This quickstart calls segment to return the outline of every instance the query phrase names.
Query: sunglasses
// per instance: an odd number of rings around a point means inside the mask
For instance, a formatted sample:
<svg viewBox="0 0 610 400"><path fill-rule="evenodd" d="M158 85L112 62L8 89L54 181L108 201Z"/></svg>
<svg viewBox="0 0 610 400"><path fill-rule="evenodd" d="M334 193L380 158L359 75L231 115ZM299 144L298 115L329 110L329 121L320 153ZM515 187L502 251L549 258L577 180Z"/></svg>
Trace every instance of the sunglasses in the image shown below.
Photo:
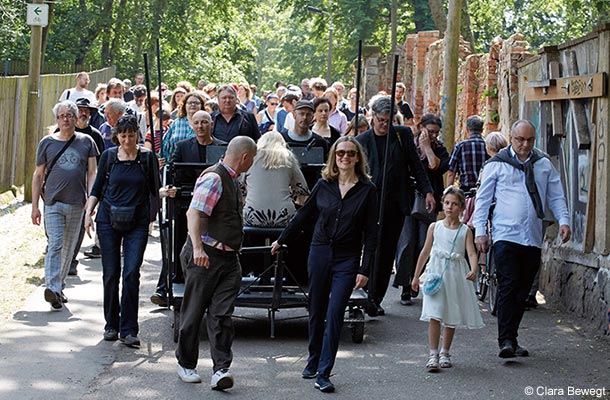
<svg viewBox="0 0 610 400"><path fill-rule="evenodd" d="M270 102L269 105L272 106L276 106L280 103L276 102Z"/></svg>
<svg viewBox="0 0 610 400"><path fill-rule="evenodd" d="M355 158L358 153L357 151L353 150L336 150L335 153L337 157L341 158L347 155L350 158Z"/></svg>

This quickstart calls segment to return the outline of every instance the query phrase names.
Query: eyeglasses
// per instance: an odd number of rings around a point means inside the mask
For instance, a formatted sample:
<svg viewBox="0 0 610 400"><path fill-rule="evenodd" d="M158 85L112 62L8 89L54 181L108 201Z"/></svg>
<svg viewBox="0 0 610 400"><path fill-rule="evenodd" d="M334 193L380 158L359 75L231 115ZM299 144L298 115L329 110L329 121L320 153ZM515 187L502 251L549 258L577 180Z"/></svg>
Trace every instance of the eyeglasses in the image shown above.
<svg viewBox="0 0 610 400"><path fill-rule="evenodd" d="M512 137L519 145L523 145L524 143L533 144L535 141L535 137L528 138L520 137Z"/></svg>
<svg viewBox="0 0 610 400"><path fill-rule="evenodd" d="M190 105L201 105L201 102L198 100L190 100L185 104Z"/></svg>
<svg viewBox="0 0 610 400"><path fill-rule="evenodd" d="M71 114L60 114L62 115L58 115L57 118L59 120L69 120L75 117Z"/></svg>
<svg viewBox="0 0 610 400"><path fill-rule="evenodd" d="M270 102L269 105L272 106L276 106L280 103L276 102Z"/></svg>
<svg viewBox="0 0 610 400"><path fill-rule="evenodd" d="M438 135L439 134L441 130L439 128L438 130L426 129L426 131L430 134L434 135Z"/></svg>
<svg viewBox="0 0 610 400"><path fill-rule="evenodd" d="M358 153L357 151L353 150L336 150L335 153L337 157L341 158L347 155L350 158L355 158Z"/></svg>
<svg viewBox="0 0 610 400"><path fill-rule="evenodd" d="M375 117L377 120L381 125L385 125L389 124L390 120L389 118L385 119L379 118L380 117L376 114L375 113Z"/></svg>
<svg viewBox="0 0 610 400"><path fill-rule="evenodd" d="M357 96L353 95L349 97L351 98L349 99L353 99L352 100L357 98L355 97Z"/></svg>

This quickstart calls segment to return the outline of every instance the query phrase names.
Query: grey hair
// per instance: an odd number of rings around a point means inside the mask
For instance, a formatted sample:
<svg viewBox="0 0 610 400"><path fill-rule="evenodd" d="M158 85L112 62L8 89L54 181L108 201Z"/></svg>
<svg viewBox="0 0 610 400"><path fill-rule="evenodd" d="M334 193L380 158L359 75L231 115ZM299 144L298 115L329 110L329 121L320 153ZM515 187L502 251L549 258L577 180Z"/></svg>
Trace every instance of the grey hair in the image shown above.
<svg viewBox="0 0 610 400"><path fill-rule="evenodd" d="M218 95L222 92L224 91L228 92L234 96L235 97L237 97L237 93L232 85L221 85L223 86L219 87L217 91Z"/></svg>
<svg viewBox="0 0 610 400"><path fill-rule="evenodd" d="M392 107L392 100L390 96L386 95L377 95L372 97L369 103L369 106L373 113L377 115L386 115L390 114L390 111ZM396 108L394 108L394 116L396 113Z"/></svg>
<svg viewBox="0 0 610 400"><path fill-rule="evenodd" d="M480 116L476 115L472 115L467 118L466 124L467 128L470 133L481 133L483 130L484 121Z"/></svg>
<svg viewBox="0 0 610 400"><path fill-rule="evenodd" d="M121 100L119 99L113 98L109 100L108 100L105 105L105 110L109 110L108 109L112 110L115 114L118 113L123 113L124 115L126 108L126 104Z"/></svg>
<svg viewBox="0 0 610 400"><path fill-rule="evenodd" d="M508 145L508 141L506 139L503 134L497 131L492 131L494 132L489 132L486 136L485 141L488 147L493 151L497 152Z"/></svg>
<svg viewBox="0 0 610 400"><path fill-rule="evenodd" d="M523 124L527 125L533 129L536 130L536 128L533 124L533 123L528 120L522 119L515 121L512 125L510 131L510 135L513 136L513 133L518 127L519 126Z"/></svg>
<svg viewBox="0 0 610 400"><path fill-rule="evenodd" d="M53 112L55 119L57 119L59 111L62 108L66 108L70 110L76 119L78 115L78 108L74 102L69 100L65 100L56 104L53 108Z"/></svg>

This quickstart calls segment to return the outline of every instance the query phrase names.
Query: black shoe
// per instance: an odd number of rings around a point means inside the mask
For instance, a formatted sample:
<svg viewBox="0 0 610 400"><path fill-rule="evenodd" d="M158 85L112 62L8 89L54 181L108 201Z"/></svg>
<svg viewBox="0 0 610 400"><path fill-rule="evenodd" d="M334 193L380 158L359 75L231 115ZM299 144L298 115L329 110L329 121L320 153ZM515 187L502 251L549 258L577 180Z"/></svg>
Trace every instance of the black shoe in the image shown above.
<svg viewBox="0 0 610 400"><path fill-rule="evenodd" d="M96 245L93 245L89 251L85 251L83 254L87 257L92 258L100 258L101 256L101 252L100 248Z"/></svg>
<svg viewBox="0 0 610 400"><path fill-rule="evenodd" d="M63 303L68 303L68 299L63 292L62 290L59 294L60 301Z"/></svg>
<svg viewBox="0 0 610 400"><path fill-rule="evenodd" d="M68 274L68 275L72 276L76 276L78 274L77 270L78 260L73 260L70 267Z"/></svg>
<svg viewBox="0 0 610 400"><path fill-rule="evenodd" d="M383 316L385 315L385 311L383 307L379 304L377 304L376 307L376 311L378 316Z"/></svg>
<svg viewBox="0 0 610 400"><path fill-rule="evenodd" d="M515 356L515 348L510 340L505 340L500 348L499 357L502 358L514 358Z"/></svg>
<svg viewBox="0 0 610 400"><path fill-rule="evenodd" d="M132 348L139 348L141 343L140 342L139 338L135 335L129 334L129 335L119 338L120 341L125 345Z"/></svg>
<svg viewBox="0 0 610 400"><path fill-rule="evenodd" d="M322 392L327 393L333 392L335 391L335 387L332 383L328 377L322 376L318 376L314 384L314 387L318 389Z"/></svg>
<svg viewBox="0 0 610 400"><path fill-rule="evenodd" d="M401 305L410 306L414 304L412 300L411 299L410 293L403 293L401 296L400 303Z"/></svg>
<svg viewBox="0 0 610 400"><path fill-rule="evenodd" d="M377 306L375 302L373 300L369 300L369 301L366 307L366 313L371 317L376 317L378 314Z"/></svg>
<svg viewBox="0 0 610 400"><path fill-rule="evenodd" d="M538 304L539 305L537 301L535 296L528 296L528 297L525 305L527 310L528 309L537 308Z"/></svg>
<svg viewBox="0 0 610 400"><path fill-rule="evenodd" d="M63 307L59 294L47 288L44 292L44 296L45 300L46 301L50 303L53 311L58 311L62 309Z"/></svg>
<svg viewBox="0 0 610 400"><path fill-rule="evenodd" d="M515 347L515 351L514 352L515 356L520 357L529 357L529 351L526 349L522 347L517 344Z"/></svg>
<svg viewBox="0 0 610 400"><path fill-rule="evenodd" d="M168 305L168 299L166 293L156 292L149 298L152 303L157 305L161 307L167 307Z"/></svg>
<svg viewBox="0 0 610 400"><path fill-rule="evenodd" d="M106 341L114 341L118 340L118 334L117 330L111 328L104 330L103 339Z"/></svg>
<svg viewBox="0 0 610 400"><path fill-rule="evenodd" d="M419 294L419 290L415 291L411 289L411 297L412 299L417 298Z"/></svg>
<svg viewBox="0 0 610 400"><path fill-rule="evenodd" d="M302 378L305 379L312 379L317 377L317 369L309 366L308 366L303 370L302 374Z"/></svg>

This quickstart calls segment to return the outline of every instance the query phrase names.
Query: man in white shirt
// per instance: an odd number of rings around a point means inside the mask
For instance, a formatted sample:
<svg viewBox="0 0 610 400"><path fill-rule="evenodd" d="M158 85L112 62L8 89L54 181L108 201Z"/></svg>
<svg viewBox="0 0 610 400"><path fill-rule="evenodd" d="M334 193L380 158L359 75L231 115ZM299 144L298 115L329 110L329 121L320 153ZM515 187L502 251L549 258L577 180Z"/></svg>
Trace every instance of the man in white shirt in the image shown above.
<svg viewBox="0 0 610 400"><path fill-rule="evenodd" d="M518 344L517 339L519 326L524 313L527 296L535 276L540 266L541 249L543 238L543 221L546 204L550 208L559 224L559 235L563 243L567 242L571 235L568 210L560 176L546 154L535 148L536 128L528 120L519 120L512 125L510 136L510 146L502 150L487 162L484 169L481 184L476 197L474 218L475 234L475 244L480 251L487 251L489 240L486 229L489 212L492 201L496 203L491 218L494 259L498 283L497 303L499 358L511 358L517 356L527 357L530 353Z"/></svg>
<svg viewBox="0 0 610 400"><path fill-rule="evenodd" d="M96 101L95 94L87 89L90 82L89 76L87 72L79 72L76 77L76 86L73 88L67 89L63 91L59 99L59 103L60 102L67 100L74 102L81 98L87 98L91 104L95 104Z"/></svg>

